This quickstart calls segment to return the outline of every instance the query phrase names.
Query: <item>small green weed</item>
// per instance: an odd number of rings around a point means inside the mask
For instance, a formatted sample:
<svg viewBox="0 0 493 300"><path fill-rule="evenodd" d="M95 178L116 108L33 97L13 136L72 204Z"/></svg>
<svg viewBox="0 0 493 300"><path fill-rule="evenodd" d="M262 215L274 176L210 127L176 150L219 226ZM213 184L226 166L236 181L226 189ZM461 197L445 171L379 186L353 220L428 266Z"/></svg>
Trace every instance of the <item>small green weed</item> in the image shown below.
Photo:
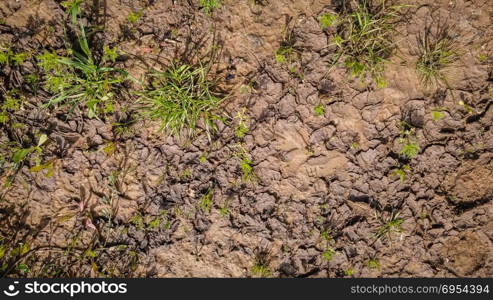
<svg viewBox="0 0 493 300"><path fill-rule="evenodd" d="M65 8L66 12L68 13L71 18L71 22L76 25L78 16L80 13L81 9L80 7L84 0L68 0L66 1L61 2L61 6Z"/></svg>
<svg viewBox="0 0 493 300"><path fill-rule="evenodd" d="M291 62L297 59L298 55L297 56L297 52L293 46L286 45L288 46L282 46L277 50L275 54L275 58L276 62L281 63L281 64Z"/></svg>
<svg viewBox="0 0 493 300"><path fill-rule="evenodd" d="M418 144L414 142L410 142L409 140L406 140L403 145L399 153L403 156L407 158L407 159L411 159L415 158L418 154L420 150L420 148Z"/></svg>
<svg viewBox="0 0 493 300"><path fill-rule="evenodd" d="M445 117L445 113L440 109L433 109L431 112L432 119L435 121L438 121L444 118Z"/></svg>
<svg viewBox="0 0 493 300"><path fill-rule="evenodd" d="M301 49L295 46L296 40L294 32L294 28L290 24L286 24L286 26L283 30L282 39L280 43L280 47L278 48L274 54L274 57L277 63L284 64L291 64L299 61L301 54ZM293 67L297 66L290 66L291 73L293 73Z"/></svg>
<svg viewBox="0 0 493 300"><path fill-rule="evenodd" d="M211 15L214 10L220 7L221 3L221 1L219 0L199 0L199 4L202 8L205 13L209 15Z"/></svg>
<svg viewBox="0 0 493 300"><path fill-rule="evenodd" d="M350 268L349 268L345 270L344 271L344 276L350 277L354 275L354 269Z"/></svg>
<svg viewBox="0 0 493 300"><path fill-rule="evenodd" d="M204 213L208 214L210 213L213 206L213 190L211 189L209 189L201 198L198 204L199 207Z"/></svg>
<svg viewBox="0 0 493 300"><path fill-rule="evenodd" d="M325 115L325 108L323 104L321 103L316 106L315 106L314 110L314 114L317 116L321 116Z"/></svg>
<svg viewBox="0 0 493 300"><path fill-rule="evenodd" d="M207 153L203 152L199 157L199 161L202 165L203 164L207 162Z"/></svg>
<svg viewBox="0 0 493 300"><path fill-rule="evenodd" d="M474 109L469 105L463 101L461 99L458 103L468 114L472 114L474 113Z"/></svg>
<svg viewBox="0 0 493 300"><path fill-rule="evenodd" d="M398 176L399 177L401 182L404 182L406 178L408 173L411 171L411 167L407 164L404 164L403 166L399 168L394 170L392 173L394 176Z"/></svg>
<svg viewBox="0 0 493 300"><path fill-rule="evenodd" d="M229 207L228 203L224 203L226 204L224 206L220 208L219 212L222 217L226 217L229 213Z"/></svg>
<svg viewBox="0 0 493 300"><path fill-rule="evenodd" d="M401 136L399 140L402 146L399 153L402 156L406 159L412 159L416 157L421 149L417 143L415 133L415 128L406 122L402 121L400 124L400 132Z"/></svg>
<svg viewBox="0 0 493 300"><path fill-rule="evenodd" d="M236 154L236 155L240 160L240 167L242 174L242 181L245 182L250 182L255 180L256 176L253 170L252 161L248 156L246 151L242 145L238 143L238 150Z"/></svg>
<svg viewBox="0 0 493 300"><path fill-rule="evenodd" d="M237 112L236 118L238 121L237 125L235 129L235 134L238 138L242 138L247 134L249 130L248 123L248 118L246 114L246 108L243 108L243 109Z"/></svg>
<svg viewBox="0 0 493 300"><path fill-rule="evenodd" d="M145 226L144 226L145 224L144 219L140 212L139 212L130 218L129 222L135 226L138 230L143 230Z"/></svg>
<svg viewBox="0 0 493 300"><path fill-rule="evenodd" d="M4 100L2 104L0 106L0 124L6 124L10 119L11 114L13 114L21 109L22 103L25 99L21 96L18 96L15 91L11 90L4 95Z"/></svg>
<svg viewBox="0 0 493 300"><path fill-rule="evenodd" d="M331 261L333 257L336 253L336 252L332 247L331 249L330 247L326 249L322 254L323 259L327 261Z"/></svg>
<svg viewBox="0 0 493 300"><path fill-rule="evenodd" d="M271 271L268 266L266 266L257 264L252 267L251 272L255 275L261 277L270 277L271 275Z"/></svg>
<svg viewBox="0 0 493 300"><path fill-rule="evenodd" d="M380 269L380 263L378 259L374 258L370 259L367 263L367 267L370 269Z"/></svg>
<svg viewBox="0 0 493 300"><path fill-rule="evenodd" d="M337 14L327 13L323 13L319 18L319 22L321 29L326 29L332 26L336 23L338 18Z"/></svg>
<svg viewBox="0 0 493 300"><path fill-rule="evenodd" d="M192 175L192 170L190 168L186 168L186 169L182 171L179 175L181 179L187 179L191 178L193 174Z"/></svg>
<svg viewBox="0 0 493 300"><path fill-rule="evenodd" d="M29 52L24 52L14 53L12 49L8 48L0 47L0 65L8 65L13 66L17 65L17 66L22 64L28 59L32 56Z"/></svg>
<svg viewBox="0 0 493 300"><path fill-rule="evenodd" d="M39 157L43 151L42 147L48 140L48 136L44 134L40 134L38 142L37 145L32 147L19 149L15 151L12 157L12 161L15 165L16 166L20 166L23 161L27 158L29 154L34 153L32 152L39 154L36 158L37 164L41 161Z"/></svg>
<svg viewBox="0 0 493 300"><path fill-rule="evenodd" d="M130 12L127 16L127 21L132 24L136 24L141 18L143 16L143 12L140 10L138 11L134 11Z"/></svg>

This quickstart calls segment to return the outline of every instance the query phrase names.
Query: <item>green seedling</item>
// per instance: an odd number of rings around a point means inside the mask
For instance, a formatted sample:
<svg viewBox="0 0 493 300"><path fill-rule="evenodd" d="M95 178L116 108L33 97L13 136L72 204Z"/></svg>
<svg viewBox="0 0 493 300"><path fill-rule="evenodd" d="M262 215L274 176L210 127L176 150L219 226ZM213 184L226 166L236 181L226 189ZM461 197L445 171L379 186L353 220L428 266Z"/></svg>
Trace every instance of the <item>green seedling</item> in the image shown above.
<svg viewBox="0 0 493 300"><path fill-rule="evenodd" d="M141 18L143 16L143 12L139 10L140 11L134 11L130 12L127 16L127 21L132 24L136 24Z"/></svg>
<svg viewBox="0 0 493 300"><path fill-rule="evenodd" d="M46 171L44 175L48 178L50 178L53 176L54 172L54 165L52 161L42 164L38 164L30 168L29 171L34 173L39 172Z"/></svg>
<svg viewBox="0 0 493 300"><path fill-rule="evenodd" d="M132 224L139 230L145 229L144 228L144 219L140 213L137 213L129 220L131 224Z"/></svg>
<svg viewBox="0 0 493 300"><path fill-rule="evenodd" d="M336 252L332 247L331 249L330 247L326 249L322 254L323 259L327 261L331 261L333 257L336 253Z"/></svg>
<svg viewBox="0 0 493 300"><path fill-rule="evenodd" d="M321 232L320 235L321 238L326 241L329 242L333 240L332 236L330 234L329 230L325 230ZM326 219L321 218L324 220Z"/></svg>
<svg viewBox="0 0 493 300"><path fill-rule="evenodd" d="M192 170L189 168L187 168L181 172L179 176L183 179L187 179L191 178L193 174L192 175Z"/></svg>
<svg viewBox="0 0 493 300"><path fill-rule="evenodd" d="M457 103L464 108L468 114L472 114L474 113L474 109L463 101L462 100Z"/></svg>
<svg viewBox="0 0 493 300"><path fill-rule="evenodd" d="M115 153L116 149L116 144L113 142L108 142L102 149L102 150L107 156L111 156Z"/></svg>
<svg viewBox="0 0 493 300"><path fill-rule="evenodd" d="M421 149L417 143L415 133L415 128L406 122L402 121L400 124L400 132L401 138L400 136L399 141L402 146L399 152L405 159L412 159L416 157Z"/></svg>
<svg viewBox="0 0 493 300"><path fill-rule="evenodd" d="M347 268L349 269L344 270L344 276L349 277L353 276L354 274L354 270L351 268Z"/></svg>
<svg viewBox="0 0 493 300"><path fill-rule="evenodd" d="M316 106L315 106L314 110L314 114L317 116L321 116L325 115L325 108L323 104L321 103Z"/></svg>
<svg viewBox="0 0 493 300"><path fill-rule="evenodd" d="M402 166L402 167L395 170L394 170L392 174L399 177L401 182L404 182L406 178L408 173L411 171L411 167L407 164L406 164Z"/></svg>
<svg viewBox="0 0 493 300"><path fill-rule="evenodd" d="M438 109L433 109L431 112L432 119L435 121L438 121L444 118L445 117L445 113L442 111Z"/></svg>
<svg viewBox="0 0 493 300"><path fill-rule="evenodd" d="M103 55L102 60L104 64L106 62L115 63L119 55L118 53L119 53L118 49L116 47L112 47L104 46L103 49Z"/></svg>
<svg viewBox="0 0 493 300"><path fill-rule="evenodd" d="M370 259L367 263L367 267L370 269L380 269L380 263L378 259L374 258L372 259Z"/></svg>
<svg viewBox="0 0 493 300"><path fill-rule="evenodd" d="M206 154L205 152L201 154L199 158L199 162L202 164L206 163L207 161L207 152Z"/></svg>
<svg viewBox="0 0 493 300"><path fill-rule="evenodd" d="M399 154L408 159L412 159L416 157L418 154L420 150L420 148L418 144L407 139L401 139L401 143L403 143L402 147L399 153Z"/></svg>
<svg viewBox="0 0 493 300"><path fill-rule="evenodd" d="M268 266L260 265L257 264L252 267L251 272L255 275L261 277L270 277L271 275L271 271Z"/></svg>
<svg viewBox="0 0 493 300"><path fill-rule="evenodd" d="M277 62L282 64L285 63L292 62L297 59L297 52L294 48L293 46L282 46L276 51L275 56L276 63Z"/></svg>
<svg viewBox="0 0 493 300"><path fill-rule="evenodd" d="M360 148L360 146L358 142L352 142L350 146L350 148L356 150Z"/></svg>
<svg viewBox="0 0 493 300"><path fill-rule="evenodd" d="M229 206L227 202L223 207L220 208L219 212L222 217L226 217L229 213Z"/></svg>
<svg viewBox="0 0 493 300"><path fill-rule="evenodd" d="M255 89L253 89L252 84L245 84L241 85L241 86L239 90L240 94L248 94L253 93L251 92Z"/></svg>

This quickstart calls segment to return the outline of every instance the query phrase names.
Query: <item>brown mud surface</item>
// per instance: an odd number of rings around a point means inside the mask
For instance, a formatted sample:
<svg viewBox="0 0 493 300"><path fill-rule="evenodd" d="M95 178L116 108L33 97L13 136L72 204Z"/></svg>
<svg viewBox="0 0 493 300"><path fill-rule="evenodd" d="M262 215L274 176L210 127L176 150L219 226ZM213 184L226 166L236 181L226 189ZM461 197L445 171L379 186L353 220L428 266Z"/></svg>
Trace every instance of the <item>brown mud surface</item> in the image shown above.
<svg viewBox="0 0 493 300"><path fill-rule="evenodd" d="M241 277L259 276L290 277L493 277L493 40L493 4L492 0L399 1L411 5L406 21L398 25L398 51L386 65L384 89L351 77L342 65L328 71L333 50L329 45L333 32L320 28L318 17L325 12L335 11L340 1L302 0L224 1L211 15L205 14L196 1L149 0L145 1L108 0L104 5L105 29L95 38L100 44L116 46L126 55L118 63L137 78L149 68L167 66L177 57L201 55L213 45L220 45L215 72L228 96L221 108L229 119L210 140L204 133L186 143L158 132L158 123L139 118L125 135L115 133L113 125L127 113L116 114L115 121L91 119L82 114L69 116L39 107L47 94L25 92L26 101L13 118L27 126L11 127L0 125L0 143L7 144L17 138L31 143L39 130L50 138L43 152L43 160L52 162L49 177L46 171L32 172L33 162L27 162L17 172L12 184L0 187L1 236L15 246L30 245L13 258L0 260L9 266L3 276L44 276ZM0 0L0 43L9 43L13 49L42 53L43 49L63 49L67 15L57 0ZM452 24L463 54L448 72L448 87L424 88L414 68L417 35L429 20L442 20ZM27 62L14 68L3 67L0 73L0 93L26 86L24 76L35 68ZM404 161L399 154L401 143L400 120L413 125L420 151L414 159ZM275 54L288 30L300 57L291 65L276 63ZM243 151L250 157L255 176L243 182L238 153ZM250 131L241 140L235 134L236 115L243 110ZM133 11L143 11L137 23L129 24L126 17ZM200 205L210 190L213 203L209 210ZM394 171L406 164L410 166L403 181ZM383 228L397 218L400 224L380 236ZM326 106L322 116L314 115L314 108L321 103ZM129 92L121 102L132 108L133 96ZM435 108L443 108L439 120L432 118ZM9 172L0 171L3 184Z"/></svg>

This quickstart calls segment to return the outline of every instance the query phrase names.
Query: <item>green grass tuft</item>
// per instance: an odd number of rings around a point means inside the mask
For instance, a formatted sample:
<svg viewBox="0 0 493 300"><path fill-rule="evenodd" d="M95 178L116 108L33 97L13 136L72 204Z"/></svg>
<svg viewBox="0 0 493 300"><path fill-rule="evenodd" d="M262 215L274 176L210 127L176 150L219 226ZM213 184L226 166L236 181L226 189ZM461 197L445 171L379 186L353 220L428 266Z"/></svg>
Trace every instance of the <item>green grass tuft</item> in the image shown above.
<svg viewBox="0 0 493 300"><path fill-rule="evenodd" d="M128 74L121 69L117 69L109 66L104 59L100 64L96 63L87 41L84 29L81 25L81 30L78 41L81 52L74 51L70 50L71 56L60 56L56 53L48 52L37 56L38 66L44 71L44 89L53 95L44 106L46 107L62 105L66 105L70 106L72 110L81 106L85 106L88 112L88 118L94 118L101 114L113 113L114 109L115 96L121 84L128 78ZM108 49L106 54L110 59L114 57L113 50Z"/></svg>
<svg viewBox="0 0 493 300"><path fill-rule="evenodd" d="M396 32L394 27L399 18L399 13L404 6L398 5L390 5L385 1L374 1L365 0L356 2L355 6L345 8L340 14L333 18L325 18L321 26L328 25L332 21L337 23L337 33L333 40L333 44L337 47L336 56L333 60L333 66L342 59L346 67L354 77L362 78L367 75L371 76L375 81L378 87L383 87L387 84L383 77L384 65L396 48L393 38Z"/></svg>
<svg viewBox="0 0 493 300"><path fill-rule="evenodd" d="M152 119L161 121L161 130L165 131L173 135L190 137L194 135L199 126L202 125L209 138L211 134L216 128L214 121L219 120L223 120L216 112L220 104L223 99L212 92L214 84L207 79L207 69L201 65L196 66L174 63L164 71L155 71L150 74L150 82L145 91L142 93L139 101L145 104L144 113Z"/></svg>
<svg viewBox="0 0 493 300"><path fill-rule="evenodd" d="M417 46L418 59L416 63L416 70L422 83L426 86L437 85L441 82L447 84L446 70L460 57L457 42L450 33L454 29L444 25L438 28L434 34L429 26L417 37Z"/></svg>

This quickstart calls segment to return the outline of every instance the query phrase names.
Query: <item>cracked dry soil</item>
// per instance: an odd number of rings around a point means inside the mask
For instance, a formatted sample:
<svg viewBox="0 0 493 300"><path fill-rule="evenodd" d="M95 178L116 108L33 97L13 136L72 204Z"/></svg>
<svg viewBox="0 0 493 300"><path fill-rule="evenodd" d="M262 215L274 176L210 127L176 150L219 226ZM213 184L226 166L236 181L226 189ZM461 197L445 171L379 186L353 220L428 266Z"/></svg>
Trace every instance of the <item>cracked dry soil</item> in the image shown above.
<svg viewBox="0 0 493 300"><path fill-rule="evenodd" d="M29 246L20 259L29 270L14 268L3 276L252 277L493 277L493 40L493 4L491 0L399 1L411 5L406 21L398 24L398 51L385 66L386 87L380 88L351 77L342 65L328 72L334 49L329 46L334 33L320 28L318 18L324 12L335 11L339 1L315 0L223 1L211 16L204 13L196 1L149 0L145 1L108 0L105 7L106 28L99 38L103 44L117 45L127 55L120 63L136 77L148 67L169 63L176 52L185 53L216 43L221 46L217 71L221 79L221 88L231 94L220 108L229 116L227 124L221 124L210 142L205 134L185 143L158 132L155 122L139 119L125 136L114 133L113 123L79 115L71 118L38 107L45 95L31 93L15 118L27 125L16 129L0 125L0 144L22 136L33 137L36 129L46 133L50 140L43 154L53 165L51 174L30 171L33 161L22 166L11 185L0 187L1 238ZM2 0L0 4L0 42L33 52L64 47L63 30L67 17L58 0ZM426 22L436 18L452 23L464 52L449 71L447 87L424 88L414 69L416 38ZM399 154L401 143L400 121L413 125L420 150L416 157L405 162ZM276 61L274 55L289 28L300 56L293 69ZM27 62L15 70L1 69L0 90L4 94L7 86L24 87L24 76L35 67ZM243 181L238 155L241 150L251 159L255 178ZM236 116L243 107L249 131L241 140L235 134ZM127 15L133 11L144 11L138 23L128 25ZM405 164L410 168L403 181L394 172ZM398 226L382 235L381 231L391 220L399 220ZM212 202L210 209L203 209L201 202L210 191ZM326 105L322 115L313 113L319 103ZM432 116L437 107L443 108L439 120ZM254 272L260 263L267 272ZM6 180L6 172L0 170L0 179Z"/></svg>

